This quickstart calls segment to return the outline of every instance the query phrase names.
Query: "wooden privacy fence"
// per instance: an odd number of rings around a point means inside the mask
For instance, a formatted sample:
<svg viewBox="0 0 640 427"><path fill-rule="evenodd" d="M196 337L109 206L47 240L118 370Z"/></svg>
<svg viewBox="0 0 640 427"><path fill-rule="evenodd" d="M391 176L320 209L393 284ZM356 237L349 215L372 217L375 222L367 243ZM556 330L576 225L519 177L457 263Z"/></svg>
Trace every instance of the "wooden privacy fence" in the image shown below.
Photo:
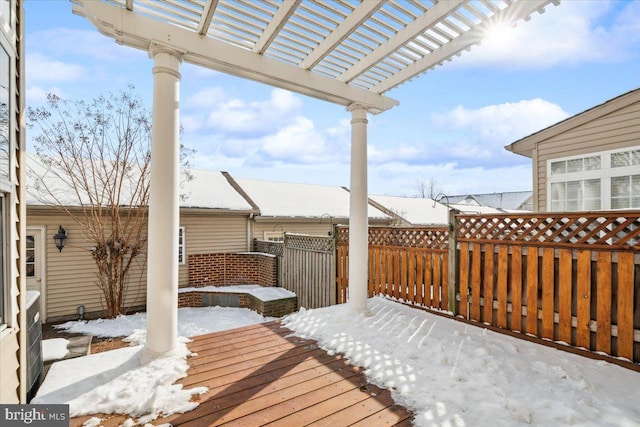
<svg viewBox="0 0 640 427"><path fill-rule="evenodd" d="M423 228L411 228L369 227L369 247L368 286L369 296L381 294L426 307L447 310L449 302L449 231L446 227ZM348 298L348 227L340 227L335 228L336 240L338 303L346 302Z"/></svg>
<svg viewBox="0 0 640 427"><path fill-rule="evenodd" d="M640 361L640 231L640 212L601 212L599 213L496 215L457 215L455 229L458 249L457 278L459 297L456 313L469 319L499 327L628 359L636 362Z"/></svg>
<svg viewBox="0 0 640 427"><path fill-rule="evenodd" d="M283 275L282 287L296 293L298 297L298 306L308 308L318 308L332 305L336 303L336 286L335 239L330 236L317 236L285 233L283 260L282 265Z"/></svg>

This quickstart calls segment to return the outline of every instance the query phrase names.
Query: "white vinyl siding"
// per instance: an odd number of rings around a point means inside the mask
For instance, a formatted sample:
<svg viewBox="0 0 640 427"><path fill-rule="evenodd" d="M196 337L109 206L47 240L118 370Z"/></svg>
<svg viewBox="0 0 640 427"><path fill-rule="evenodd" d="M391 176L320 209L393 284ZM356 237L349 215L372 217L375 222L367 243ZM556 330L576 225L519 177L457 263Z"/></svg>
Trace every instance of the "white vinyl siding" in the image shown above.
<svg viewBox="0 0 640 427"><path fill-rule="evenodd" d="M547 178L549 199L547 207L549 211L583 211L640 208L640 147L632 147L628 149L603 151L596 153L591 153L587 156L577 156L561 159L548 160L547 168L549 174Z"/></svg>

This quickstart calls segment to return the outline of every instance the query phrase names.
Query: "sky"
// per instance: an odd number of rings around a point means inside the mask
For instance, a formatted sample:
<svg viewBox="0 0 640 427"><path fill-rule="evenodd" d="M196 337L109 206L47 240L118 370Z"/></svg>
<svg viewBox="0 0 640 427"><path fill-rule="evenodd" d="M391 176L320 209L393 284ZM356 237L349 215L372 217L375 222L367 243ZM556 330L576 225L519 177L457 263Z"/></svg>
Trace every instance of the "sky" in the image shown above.
<svg viewBox="0 0 640 427"><path fill-rule="evenodd" d="M283 324L300 337L314 339L328 354L343 353L352 365L361 366L370 383L390 389L395 402L413 411L417 427L495 427L542 426L627 427L637 426L640 413L637 403L637 389L640 373L604 361L591 359L477 327L422 310L405 306L378 296L368 300L368 314L358 314L347 304L297 312L283 318ZM69 322L61 326L68 331L116 337L131 334L131 342L137 346L57 362L51 368L33 403L69 403L71 416L88 415L98 412L132 414L141 425L159 415L192 410L191 395L204 393L201 399L207 399L207 390L200 387L183 389L173 382L186 375L187 365L184 356L153 361L149 364L140 364L141 330L147 322L143 315L131 315L103 321ZM179 334L204 333L266 321L248 309L215 307L178 309ZM99 426L101 419L94 416L88 425ZM136 424L131 418L122 425L131 426ZM279 393L275 385L270 393Z"/></svg>
<svg viewBox="0 0 640 427"><path fill-rule="evenodd" d="M532 190L531 160L506 151L503 146L640 86L640 1L564 0L558 6L548 5L545 12L502 32L451 61L385 94L401 104L380 115L369 115L368 136L369 194L417 196L421 182L435 182L438 191L449 195ZM183 63L181 70L181 105L182 143L196 151L191 160L194 168L226 171L239 178L344 186L349 187L350 115L344 107ZM145 52L119 45L97 32L88 20L72 14L69 0L26 0L26 103L31 107L42 105L48 92L65 98L90 100L101 94L117 93L132 84L149 108L152 102L152 61Z"/></svg>

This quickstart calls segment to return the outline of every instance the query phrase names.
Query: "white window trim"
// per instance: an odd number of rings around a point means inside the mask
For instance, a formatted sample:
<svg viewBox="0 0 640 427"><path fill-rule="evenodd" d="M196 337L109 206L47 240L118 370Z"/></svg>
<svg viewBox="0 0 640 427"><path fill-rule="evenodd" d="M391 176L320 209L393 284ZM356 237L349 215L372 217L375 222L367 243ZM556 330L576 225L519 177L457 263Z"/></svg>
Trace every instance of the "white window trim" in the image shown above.
<svg viewBox="0 0 640 427"><path fill-rule="evenodd" d="M621 167L611 167L611 155L614 153L637 150L640 149L640 145L611 150L586 153L578 155L551 159L547 160L547 169L546 173L547 179L547 211L552 212L551 184L556 183L572 181L580 181L599 178L601 182L601 205L600 210L612 210L611 205L611 178L616 177L634 175L640 174L640 167L636 165ZM594 170L551 175L551 164L555 162L571 160L595 156L601 156L601 165L600 169Z"/></svg>
<svg viewBox="0 0 640 427"><path fill-rule="evenodd" d="M179 265L185 265L186 263L186 229L184 226L179 227L178 254ZM182 238L182 243L180 243L180 235ZM182 259L180 262L180 253L182 255Z"/></svg>

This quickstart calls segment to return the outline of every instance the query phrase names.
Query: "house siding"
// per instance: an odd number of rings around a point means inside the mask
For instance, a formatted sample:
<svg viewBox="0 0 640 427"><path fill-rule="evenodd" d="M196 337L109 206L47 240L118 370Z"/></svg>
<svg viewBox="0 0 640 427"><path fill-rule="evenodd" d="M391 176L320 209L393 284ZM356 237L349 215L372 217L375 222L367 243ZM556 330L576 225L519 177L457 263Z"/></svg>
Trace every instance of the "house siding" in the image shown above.
<svg viewBox="0 0 640 427"><path fill-rule="evenodd" d="M253 237L263 241L265 232L284 232L327 236L328 232L333 231L333 225L328 223L326 218L322 224L318 219L316 223L308 222L301 222L297 223L287 222L284 220L281 222L255 222L253 226L252 239Z"/></svg>
<svg viewBox="0 0 640 427"><path fill-rule="evenodd" d="M23 276L24 264L24 255L25 208L24 201L25 167L25 138L23 121L24 109L24 57L24 13L22 0L16 0L8 3L10 15L0 17L0 42L7 67L3 67L2 81L5 92L7 106L5 119L8 124L4 135L7 145L2 146L3 158L1 164L4 169L0 175L0 187L2 206L0 220L3 228L0 255L2 256L0 274L2 274L3 318L0 327L0 403L26 403L26 308L26 283Z"/></svg>
<svg viewBox="0 0 640 427"><path fill-rule="evenodd" d="M538 211L547 211L547 164L549 160L560 158L587 154L594 152L620 149L640 145L640 92L638 92L637 101L617 110L538 143L537 148L537 157L536 179L537 183L536 202Z"/></svg>
<svg viewBox="0 0 640 427"><path fill-rule="evenodd" d="M238 214L213 215L192 214L182 211L180 225L185 227L185 264L179 266L179 287L189 286L189 273L188 265L189 255L216 253L228 253L248 251L247 226L247 216Z"/></svg>
<svg viewBox="0 0 640 427"><path fill-rule="evenodd" d="M47 322L54 322L76 317L79 304L85 306L88 317L104 316L105 307L102 294L96 283L97 268L90 251L93 245L84 235L82 229L70 217L52 208L30 209L27 218L27 226L32 227L45 226L45 263L42 274L46 289L45 297L47 312ZM185 261L190 254L243 252L247 250L247 215L236 214L218 215L195 215L182 211L180 225L185 228ZM125 295L125 308L142 308L146 303L146 253L135 258L129 274L129 281ZM57 231L59 224L66 228L68 237L61 253L56 247L52 237ZM187 262L179 267L179 286L188 286L189 282Z"/></svg>

